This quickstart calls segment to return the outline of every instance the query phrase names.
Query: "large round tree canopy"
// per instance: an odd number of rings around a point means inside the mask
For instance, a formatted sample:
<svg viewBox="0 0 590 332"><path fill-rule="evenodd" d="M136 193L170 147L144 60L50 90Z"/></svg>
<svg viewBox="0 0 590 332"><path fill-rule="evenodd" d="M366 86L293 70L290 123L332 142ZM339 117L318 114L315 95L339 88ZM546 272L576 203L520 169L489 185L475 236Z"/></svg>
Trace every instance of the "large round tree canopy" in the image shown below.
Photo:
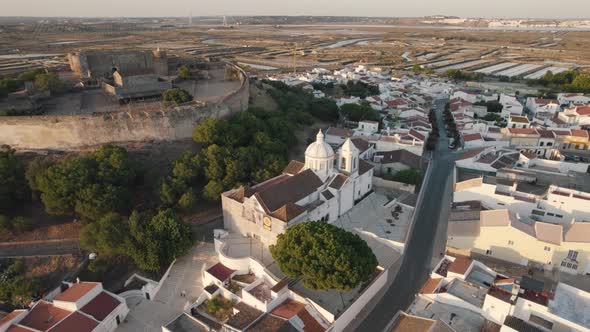
<svg viewBox="0 0 590 332"><path fill-rule="evenodd" d="M270 252L284 274L291 278L301 278L305 286L313 289L322 290L336 289L342 291L350 291L361 283L369 280L376 270L378 262L374 254L365 241L357 235L325 222L313 222L309 221L289 227L285 233L279 235L276 245L270 246Z"/></svg>

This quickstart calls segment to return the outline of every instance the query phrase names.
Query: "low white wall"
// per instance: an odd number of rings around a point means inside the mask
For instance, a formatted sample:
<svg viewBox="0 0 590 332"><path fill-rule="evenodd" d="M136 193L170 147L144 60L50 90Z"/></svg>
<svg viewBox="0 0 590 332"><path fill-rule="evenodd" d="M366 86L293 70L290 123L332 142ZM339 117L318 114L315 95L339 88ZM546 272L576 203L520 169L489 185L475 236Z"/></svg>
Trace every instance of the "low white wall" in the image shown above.
<svg viewBox="0 0 590 332"><path fill-rule="evenodd" d="M561 173L567 173L571 171L576 172L582 173L586 173L590 164L584 163L574 163L559 161L548 160L535 158L535 159L530 160L530 165L535 165L555 169Z"/></svg>
<svg viewBox="0 0 590 332"><path fill-rule="evenodd" d="M373 240L381 243L393 249L401 254L403 254L405 246L405 244L404 243L398 242L391 240L386 239L378 236L373 233L369 232L363 230L358 228L353 228L356 232L365 236L371 237Z"/></svg>
<svg viewBox="0 0 590 332"><path fill-rule="evenodd" d="M333 324L333 328L332 331L342 331L349 325L351 321L355 319L360 312L384 287L387 283L388 275L389 270L384 270L371 284L351 306L343 313L336 320Z"/></svg>

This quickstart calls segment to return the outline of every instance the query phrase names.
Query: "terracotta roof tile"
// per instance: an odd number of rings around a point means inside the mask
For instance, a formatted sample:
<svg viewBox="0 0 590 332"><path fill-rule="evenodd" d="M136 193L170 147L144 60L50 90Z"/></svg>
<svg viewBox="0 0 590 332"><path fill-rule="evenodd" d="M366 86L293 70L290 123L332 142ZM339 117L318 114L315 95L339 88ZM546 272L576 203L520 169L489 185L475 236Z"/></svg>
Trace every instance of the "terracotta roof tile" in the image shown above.
<svg viewBox="0 0 590 332"><path fill-rule="evenodd" d="M58 323L66 317L71 314L71 311L61 309L48 302L41 301L36 304L28 314L21 320L19 324L25 326L41 331L45 331L49 329Z"/></svg>
<svg viewBox="0 0 590 332"><path fill-rule="evenodd" d="M8 332L37 332L36 330L30 329L22 326L12 325L5 331Z"/></svg>
<svg viewBox="0 0 590 332"><path fill-rule="evenodd" d="M81 311L89 315L93 316L96 320L101 321L107 317L110 313L118 307L121 303L118 299L103 291L81 309Z"/></svg>
<svg viewBox="0 0 590 332"><path fill-rule="evenodd" d="M532 135L539 135L536 129L530 128L509 128L508 131L513 134Z"/></svg>
<svg viewBox="0 0 590 332"><path fill-rule="evenodd" d="M472 261L470 258L462 257L456 257L456 258L451 264L448 271L451 272L459 274L464 274L472 263Z"/></svg>
<svg viewBox="0 0 590 332"><path fill-rule="evenodd" d="M74 331L79 332L92 332L97 325L98 327L98 323L94 320L78 312L74 312L74 313L67 317L54 327L51 330L51 332L70 332Z"/></svg>
<svg viewBox="0 0 590 332"><path fill-rule="evenodd" d="M480 133L474 133L472 134L468 134L463 136L464 141L466 142L478 140L483 140L483 138Z"/></svg>
<svg viewBox="0 0 590 332"><path fill-rule="evenodd" d="M294 175L298 173L304 168L305 164L301 162L294 160L292 160L286 167L283 171L284 174L287 174Z"/></svg>
<svg viewBox="0 0 590 332"><path fill-rule="evenodd" d="M440 284L442 279L443 278L433 278L431 277L423 286L419 293L422 294L433 294Z"/></svg>
<svg viewBox="0 0 590 332"><path fill-rule="evenodd" d="M0 319L0 327L7 323L21 314L27 310L14 310L5 316Z"/></svg>
<svg viewBox="0 0 590 332"><path fill-rule="evenodd" d="M326 329L320 324L317 321L307 310L308 309L303 309L298 315L298 316L304 324L304 332L324 332Z"/></svg>
<svg viewBox="0 0 590 332"><path fill-rule="evenodd" d="M267 211L269 213L275 211L288 203L294 203L308 196L317 190L323 183L319 177L311 170L308 169L304 171L292 176L285 180L267 187L262 190L256 192L256 196L259 201Z"/></svg>
<svg viewBox="0 0 590 332"><path fill-rule="evenodd" d="M306 304L291 299L287 299L279 305L276 308L272 310L272 314L286 319L290 319L296 315L305 308Z"/></svg>
<svg viewBox="0 0 590 332"><path fill-rule="evenodd" d="M285 222L287 222L300 215L306 211L306 209L305 208L293 203L288 203L271 213L273 217Z"/></svg>
<svg viewBox="0 0 590 332"><path fill-rule="evenodd" d="M588 131L584 130L574 129L571 130L571 134L572 136L581 137L589 137Z"/></svg>
<svg viewBox="0 0 590 332"><path fill-rule="evenodd" d="M344 184L348 178L348 177L342 174L337 174L334 178L329 185L329 187L339 190Z"/></svg>
<svg viewBox="0 0 590 332"><path fill-rule="evenodd" d="M368 172L374 168L371 164L361 159L360 161L359 159L359 175L362 175Z"/></svg>
<svg viewBox="0 0 590 332"><path fill-rule="evenodd" d="M370 146L368 141L363 138L357 137L353 138L351 138L352 143L354 144L359 151L359 153L362 153L368 150Z"/></svg>
<svg viewBox="0 0 590 332"><path fill-rule="evenodd" d="M54 299L55 300L67 302L76 302L85 295L100 284L93 282L80 282L74 284L70 287L61 293L57 295Z"/></svg>
<svg viewBox="0 0 590 332"><path fill-rule="evenodd" d="M525 123L528 124L529 122L528 118L525 116L511 116L510 118L511 122L521 123Z"/></svg>
<svg viewBox="0 0 590 332"><path fill-rule="evenodd" d="M218 263L207 269L207 272L222 282L227 280L236 271L227 267L221 263Z"/></svg>
<svg viewBox="0 0 590 332"><path fill-rule="evenodd" d="M412 168L419 169L421 165L421 157L406 150L400 149L401 150L387 151L377 152L375 156L380 156L384 157L378 163L384 164L398 162L403 164Z"/></svg>
<svg viewBox="0 0 590 332"><path fill-rule="evenodd" d="M390 332L406 332L410 331L415 332L429 332L432 327L436 321L430 319L414 316L412 316L400 311L400 315L394 324Z"/></svg>

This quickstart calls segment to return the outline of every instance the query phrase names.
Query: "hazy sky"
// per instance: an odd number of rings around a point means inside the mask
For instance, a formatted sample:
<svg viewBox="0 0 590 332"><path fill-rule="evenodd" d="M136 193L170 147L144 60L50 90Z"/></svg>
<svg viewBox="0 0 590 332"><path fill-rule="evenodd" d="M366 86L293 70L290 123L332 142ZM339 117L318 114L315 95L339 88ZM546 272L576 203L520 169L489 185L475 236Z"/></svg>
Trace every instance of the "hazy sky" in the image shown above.
<svg viewBox="0 0 590 332"><path fill-rule="evenodd" d="M359 16L386 16L390 17L409 16L421 16L438 14L468 17L528 17L551 18L579 18L590 17L590 0L156 0L0 0L0 16L128 16L187 16L191 9L194 16L221 15L310 15Z"/></svg>

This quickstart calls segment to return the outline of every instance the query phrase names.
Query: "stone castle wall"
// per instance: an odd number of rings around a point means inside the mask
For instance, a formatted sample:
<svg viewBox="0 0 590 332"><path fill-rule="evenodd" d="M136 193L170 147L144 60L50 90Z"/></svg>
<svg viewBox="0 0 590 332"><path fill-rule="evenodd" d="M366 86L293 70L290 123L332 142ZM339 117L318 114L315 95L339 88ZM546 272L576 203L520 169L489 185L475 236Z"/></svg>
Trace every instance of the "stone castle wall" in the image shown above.
<svg viewBox="0 0 590 332"><path fill-rule="evenodd" d="M220 101L203 106L183 107L158 111L117 112L88 115L56 116L0 117L0 144L6 144L16 149L44 150L42 149L70 150L109 143L155 140L173 140L191 138L193 127L210 117L219 118L247 110L249 95L249 82L245 73L239 68L241 84L239 89L228 94Z"/></svg>

